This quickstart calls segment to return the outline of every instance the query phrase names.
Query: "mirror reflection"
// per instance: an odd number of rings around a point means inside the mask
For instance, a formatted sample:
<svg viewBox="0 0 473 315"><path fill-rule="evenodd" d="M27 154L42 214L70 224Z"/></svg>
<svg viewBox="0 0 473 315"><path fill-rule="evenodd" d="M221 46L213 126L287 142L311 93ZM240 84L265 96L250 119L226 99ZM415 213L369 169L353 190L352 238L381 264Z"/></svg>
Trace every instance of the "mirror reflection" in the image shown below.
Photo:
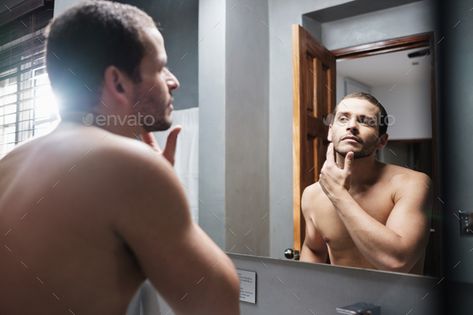
<svg viewBox="0 0 473 315"><path fill-rule="evenodd" d="M325 262L340 265L422 274L424 269L425 253L430 231L431 189L432 164L423 161L432 161L431 140L431 110L430 94L431 61L429 48L419 48L355 59L341 60L337 63L337 84L339 101L333 113L326 121L329 125L327 138L330 144L326 153L326 159L319 173L317 182L305 188L301 203L305 226L305 236L300 257L300 261L315 262Z"/></svg>
<svg viewBox="0 0 473 315"><path fill-rule="evenodd" d="M429 144L432 136L431 95L435 95L432 84L434 77L428 35L413 36L331 51L327 50L302 27L293 26L296 47L294 69L295 79L294 125L297 126L293 136L295 152L294 171L294 191L295 247L302 246L300 257L302 261L423 274L426 249L431 225L431 194L433 189L429 175L432 176L432 165L424 165L423 173L414 169L421 167L414 162L425 159L435 162L433 151L424 151L424 156L415 156L411 148ZM385 151L391 130L394 143ZM339 102L333 107L336 84ZM401 49L417 44L416 49ZM334 58L338 60L336 73ZM397 52L391 52L394 43Z"/></svg>

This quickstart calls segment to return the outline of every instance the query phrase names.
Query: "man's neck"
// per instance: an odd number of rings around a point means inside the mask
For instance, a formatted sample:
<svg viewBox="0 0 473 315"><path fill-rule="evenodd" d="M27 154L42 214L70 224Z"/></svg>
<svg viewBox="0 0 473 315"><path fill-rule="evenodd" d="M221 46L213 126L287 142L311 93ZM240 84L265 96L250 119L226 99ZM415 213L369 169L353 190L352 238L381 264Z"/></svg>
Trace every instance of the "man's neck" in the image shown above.
<svg viewBox="0 0 473 315"><path fill-rule="evenodd" d="M351 188L353 189L362 188L363 186L372 184L379 175L379 163L376 159L375 153L370 155L362 158L356 158L352 161L351 168ZM339 167L343 167L345 157L337 153L336 154L336 160Z"/></svg>
<svg viewBox="0 0 473 315"><path fill-rule="evenodd" d="M141 129L139 126L135 126L131 124L127 124L126 118L120 118L117 116L109 116L107 119L107 114L86 112L70 112L66 113L61 113L61 125L72 123L84 126L92 126L97 127L110 132L114 134L119 135L130 138L137 139L139 138L141 133Z"/></svg>

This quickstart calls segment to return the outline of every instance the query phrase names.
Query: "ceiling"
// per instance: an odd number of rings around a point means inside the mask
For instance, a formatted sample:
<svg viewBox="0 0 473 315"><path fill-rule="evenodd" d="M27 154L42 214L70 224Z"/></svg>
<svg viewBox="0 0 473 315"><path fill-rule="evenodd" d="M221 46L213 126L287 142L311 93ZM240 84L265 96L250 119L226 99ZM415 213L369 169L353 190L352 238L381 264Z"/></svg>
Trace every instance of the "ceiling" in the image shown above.
<svg viewBox="0 0 473 315"><path fill-rule="evenodd" d="M305 15L321 23L329 22L345 18L368 13L376 11L420 1L421 0L356 0L352 1L348 1L344 3L339 5L333 6L320 10L308 13Z"/></svg>
<svg viewBox="0 0 473 315"><path fill-rule="evenodd" d="M397 84L413 84L430 79L431 67L431 55L414 58L407 58L409 53L425 49L425 48L407 50L354 59L349 59L337 60L337 75L341 75L353 79L371 87L383 86ZM417 65L412 64L417 62Z"/></svg>

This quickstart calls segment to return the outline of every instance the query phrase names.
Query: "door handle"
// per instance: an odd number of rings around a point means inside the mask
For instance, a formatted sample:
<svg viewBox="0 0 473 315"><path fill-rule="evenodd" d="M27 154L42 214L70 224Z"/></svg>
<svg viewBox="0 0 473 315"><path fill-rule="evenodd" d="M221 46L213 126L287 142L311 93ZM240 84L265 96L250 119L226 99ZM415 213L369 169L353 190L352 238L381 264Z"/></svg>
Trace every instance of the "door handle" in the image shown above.
<svg viewBox="0 0 473 315"><path fill-rule="evenodd" d="M299 250L295 250L291 248L286 248L284 252L284 256L288 259L295 260L299 260L300 258L300 252Z"/></svg>

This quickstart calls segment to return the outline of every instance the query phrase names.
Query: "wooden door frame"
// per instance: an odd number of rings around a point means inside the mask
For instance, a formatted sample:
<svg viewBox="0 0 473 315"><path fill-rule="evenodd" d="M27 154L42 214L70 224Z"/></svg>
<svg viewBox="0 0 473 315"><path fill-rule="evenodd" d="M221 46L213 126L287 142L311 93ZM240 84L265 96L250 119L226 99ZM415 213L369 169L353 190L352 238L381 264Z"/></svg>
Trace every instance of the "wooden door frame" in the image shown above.
<svg viewBox="0 0 473 315"><path fill-rule="evenodd" d="M319 42L313 39L312 35L300 25L294 24L292 27L293 41L293 94L293 196L293 246L296 251L301 251L305 234L305 223L301 207L301 200L304 189L318 179L318 174L325 159L325 150L320 150L326 141L328 126L324 119L335 109L336 96L334 92L336 87L336 61L334 55ZM310 56L312 60L310 62L305 59ZM302 89L309 86L307 90Z"/></svg>
<svg viewBox="0 0 473 315"><path fill-rule="evenodd" d="M342 48L330 51L334 55L336 59L352 59L387 53L423 47L429 46L433 46L434 34L433 32L424 33L385 40L364 44Z"/></svg>

